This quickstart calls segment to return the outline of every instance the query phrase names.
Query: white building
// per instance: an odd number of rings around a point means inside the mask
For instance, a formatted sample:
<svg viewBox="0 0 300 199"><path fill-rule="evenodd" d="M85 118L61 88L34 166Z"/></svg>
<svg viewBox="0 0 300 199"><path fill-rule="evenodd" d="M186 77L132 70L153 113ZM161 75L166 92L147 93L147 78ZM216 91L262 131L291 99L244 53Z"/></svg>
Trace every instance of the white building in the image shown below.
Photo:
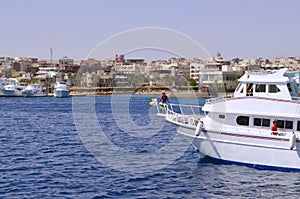
<svg viewBox="0 0 300 199"><path fill-rule="evenodd" d="M91 73L87 73L86 76L86 81L87 87L96 87L98 85L99 77L97 74L98 73L93 72Z"/></svg>
<svg viewBox="0 0 300 199"><path fill-rule="evenodd" d="M61 59L59 59L59 64L73 65L74 61L73 59L69 58L66 56L65 56Z"/></svg>
<svg viewBox="0 0 300 199"><path fill-rule="evenodd" d="M230 61L224 60L219 54L219 56L212 58L207 59L207 61L204 68L200 69L199 74L199 87L201 88L205 87L209 88L213 88L216 90L213 92L224 92L229 89L230 90L234 90L238 83L237 79L242 74L233 70L233 66Z"/></svg>
<svg viewBox="0 0 300 199"><path fill-rule="evenodd" d="M159 69L164 70L171 70L173 68L177 68L178 67L178 63L172 63L170 64L161 64L160 66L161 68Z"/></svg>
<svg viewBox="0 0 300 199"><path fill-rule="evenodd" d="M116 72L124 74L135 74L136 72L136 64L132 64L128 65L124 64L116 64L114 68Z"/></svg>
<svg viewBox="0 0 300 199"><path fill-rule="evenodd" d="M197 84L199 81L199 75L201 70L204 70L205 66L205 64L203 63L198 63L192 62L190 65L190 78L196 80Z"/></svg>

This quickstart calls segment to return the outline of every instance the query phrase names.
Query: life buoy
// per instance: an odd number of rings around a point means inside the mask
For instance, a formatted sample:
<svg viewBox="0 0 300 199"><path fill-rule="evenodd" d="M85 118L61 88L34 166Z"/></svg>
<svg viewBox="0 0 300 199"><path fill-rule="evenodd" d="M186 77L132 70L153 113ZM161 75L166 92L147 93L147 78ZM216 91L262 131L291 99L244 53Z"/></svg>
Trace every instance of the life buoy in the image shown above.
<svg viewBox="0 0 300 199"><path fill-rule="evenodd" d="M295 148L296 142L296 136L294 132L293 132L290 137L289 140L289 146L290 150L293 150L294 146Z"/></svg>
<svg viewBox="0 0 300 199"><path fill-rule="evenodd" d="M201 121L199 122L198 123L195 131L195 135L198 136L199 136L202 130L203 126L203 122Z"/></svg>

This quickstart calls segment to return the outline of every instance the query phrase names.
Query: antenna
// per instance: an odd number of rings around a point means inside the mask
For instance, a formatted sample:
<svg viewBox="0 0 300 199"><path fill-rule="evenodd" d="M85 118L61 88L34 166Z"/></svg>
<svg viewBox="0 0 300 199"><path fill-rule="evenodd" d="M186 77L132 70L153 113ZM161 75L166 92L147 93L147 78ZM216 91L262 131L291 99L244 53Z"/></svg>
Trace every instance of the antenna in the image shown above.
<svg viewBox="0 0 300 199"><path fill-rule="evenodd" d="M51 47L50 50L50 54L51 62L51 66L53 64L52 59L53 55L53 51Z"/></svg>

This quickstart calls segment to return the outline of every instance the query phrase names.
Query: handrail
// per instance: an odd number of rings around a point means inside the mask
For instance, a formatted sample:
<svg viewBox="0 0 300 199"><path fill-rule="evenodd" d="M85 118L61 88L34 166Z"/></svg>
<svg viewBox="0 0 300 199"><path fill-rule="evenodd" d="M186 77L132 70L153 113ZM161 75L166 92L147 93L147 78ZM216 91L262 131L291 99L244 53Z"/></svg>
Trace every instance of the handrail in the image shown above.
<svg viewBox="0 0 300 199"><path fill-rule="evenodd" d="M203 106L188 105L180 104L167 104L169 105L165 105L165 107L166 119L170 120L170 121L182 124L196 126L199 122L201 117L205 116L205 112L197 114L194 111L195 108L202 108ZM294 132L276 131L279 134L273 134L271 130L265 129L258 129L248 128L242 127L244 128L232 126L229 127L226 125L221 128L224 130L229 130L232 132L240 133L244 134L246 130L249 134L252 134L251 132L256 131L258 135L264 136L268 135L276 137L288 137ZM189 108L192 114L186 114L182 112L180 108L179 108L180 112L178 112L174 111L174 107L185 107ZM300 136L297 132L296 135Z"/></svg>
<svg viewBox="0 0 300 199"><path fill-rule="evenodd" d="M190 125L197 126L198 122L200 121L200 117L204 115L204 112L202 112L202 106L193 105L179 104L167 104L169 105L165 105L166 117L168 119L174 121L178 123L186 124ZM184 111L183 107L184 108L190 110L188 111ZM194 111L197 109L199 110L198 113ZM176 106L178 111L176 113ZM191 114L186 114L189 113Z"/></svg>
<svg viewBox="0 0 300 199"><path fill-rule="evenodd" d="M196 127L202 117L206 115L206 113L201 111L203 106L190 105L184 104L174 104L170 103L172 104L167 104L163 105L166 117L166 119L172 122L178 123L182 124ZM300 135L298 132L288 131L279 131L281 130L276 131L277 133L272 132L270 128L270 130L266 129L248 128L235 126L229 126L226 125L222 126L222 131L230 132L234 132L240 134L245 134L246 131L249 135L271 136L285 138L289 138L292 133L295 133L298 139L299 139ZM189 109L190 111L188 115L185 111L184 113L182 107ZM199 109L199 113L195 112L196 109ZM214 126L210 126L211 129L214 129ZM158 105L158 109L159 107L161 105ZM255 133L253 135L253 132L257 132Z"/></svg>

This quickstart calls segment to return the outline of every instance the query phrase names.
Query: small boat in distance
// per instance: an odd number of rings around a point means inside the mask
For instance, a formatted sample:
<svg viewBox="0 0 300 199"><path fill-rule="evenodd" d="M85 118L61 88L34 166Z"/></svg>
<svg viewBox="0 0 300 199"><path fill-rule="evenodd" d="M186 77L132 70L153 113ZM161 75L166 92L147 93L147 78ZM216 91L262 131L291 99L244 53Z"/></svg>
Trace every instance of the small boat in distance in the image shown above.
<svg viewBox="0 0 300 199"><path fill-rule="evenodd" d="M20 84L18 80L16 79L10 79L8 84L7 84L3 87L2 92L5 97L23 97L22 92L25 87L26 86L20 85Z"/></svg>
<svg viewBox="0 0 300 199"><path fill-rule="evenodd" d="M182 134L190 138L192 145L203 155L216 159L224 161L264 168L272 168L288 170L300 170L300 99L299 95L300 91L299 84L300 72L287 72L287 69L281 69L277 71L251 72L247 72L239 79L239 83L232 97L224 97L208 99L203 106L197 106L178 104L169 104L166 108L166 120L171 123L177 126L177 131ZM272 123L277 123L277 127L273 128Z"/></svg>
<svg viewBox="0 0 300 199"><path fill-rule="evenodd" d="M22 94L24 97L46 97L47 95L46 89L43 89L40 85L36 84L30 84L28 85L23 89Z"/></svg>
<svg viewBox="0 0 300 199"><path fill-rule="evenodd" d="M23 96L22 92L25 87L20 85L9 84L9 85L4 86L4 89L2 91L4 96L7 97L23 97Z"/></svg>
<svg viewBox="0 0 300 199"><path fill-rule="evenodd" d="M59 98L65 98L69 97L69 90L68 85L64 82L56 82L54 86L54 97Z"/></svg>
<svg viewBox="0 0 300 199"><path fill-rule="evenodd" d="M1 78L0 81L0 97L4 96L3 89L4 91L4 86L9 84L9 83L8 79L4 78Z"/></svg>

